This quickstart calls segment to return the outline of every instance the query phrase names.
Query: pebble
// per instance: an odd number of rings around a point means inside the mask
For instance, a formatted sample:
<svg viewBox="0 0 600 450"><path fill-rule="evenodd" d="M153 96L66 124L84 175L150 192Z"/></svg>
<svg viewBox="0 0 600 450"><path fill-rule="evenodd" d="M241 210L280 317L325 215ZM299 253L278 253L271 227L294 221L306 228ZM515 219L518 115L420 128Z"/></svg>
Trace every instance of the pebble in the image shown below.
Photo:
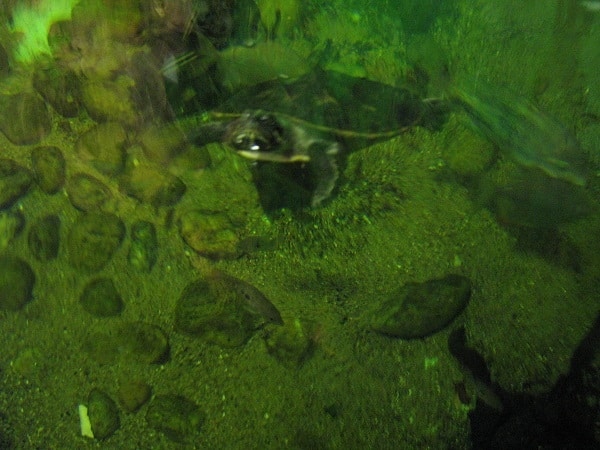
<svg viewBox="0 0 600 450"><path fill-rule="evenodd" d="M31 226L28 233L28 247L33 256L40 261L48 261L56 258L58 254L60 239L60 218L56 215L49 215L40 219Z"/></svg>
<svg viewBox="0 0 600 450"><path fill-rule="evenodd" d="M239 255L239 237L235 231L234 226L225 213L197 210L193 209L183 213L178 222L180 235L189 246L201 255L213 259L221 259L234 258Z"/></svg>
<svg viewBox="0 0 600 450"><path fill-rule="evenodd" d="M135 163L129 162L126 167L125 173L120 180L120 187L122 191L142 202L148 203L156 207L171 206L175 204L179 201L186 191L186 186L178 177L168 172L162 167L146 162Z"/></svg>
<svg viewBox="0 0 600 450"><path fill-rule="evenodd" d="M295 369L300 368L305 361L312 355L315 347L315 342L313 338L316 326L310 322L295 319L295 320L287 322L283 327L273 327L265 337L265 342L268 353L284 366L291 369Z"/></svg>
<svg viewBox="0 0 600 450"><path fill-rule="evenodd" d="M111 198L111 194L109 188L96 178L90 175L83 173L77 173L69 179L66 190L71 204L76 208L83 211L95 211L101 209Z"/></svg>
<svg viewBox="0 0 600 450"><path fill-rule="evenodd" d="M174 326L177 331L190 335L202 338L211 343L230 348L243 345L252 335L259 328L267 322L282 324L283 322L279 313L272 303L257 289L244 281L224 274L220 274L191 282L183 291L175 307L175 321Z"/></svg>
<svg viewBox="0 0 600 450"><path fill-rule="evenodd" d="M158 242L155 228L152 223L145 221L136 221L131 228L131 235L130 246L128 256L128 261L133 267L142 272L150 272L156 261L158 249Z"/></svg>
<svg viewBox="0 0 600 450"><path fill-rule="evenodd" d="M120 406L127 412L131 413L135 412L149 400L152 392L151 386L142 381L133 379L135 380L124 380L120 385L117 394L117 398Z"/></svg>
<svg viewBox="0 0 600 450"><path fill-rule="evenodd" d="M195 403L183 396L171 394L156 396L149 405L146 416L146 420L149 426L162 433L174 442L182 444L196 442L200 431L205 421L206 417L205 413Z"/></svg>
<svg viewBox="0 0 600 450"><path fill-rule="evenodd" d="M81 109L79 88L79 82L75 74L69 71L60 71L53 67L51 68L39 68L34 72L33 79L33 87L43 98L49 104L62 116L68 118L76 117L79 113Z"/></svg>
<svg viewBox="0 0 600 450"><path fill-rule="evenodd" d="M76 143L75 147L78 154L82 159L89 162L92 166L105 175L116 175L123 171L125 159L125 151L127 140L127 135L125 130L121 124L116 122L109 122L99 124L81 135Z"/></svg>
<svg viewBox="0 0 600 450"><path fill-rule="evenodd" d="M188 141L187 137L178 127L167 125L161 126L149 126L140 133L138 139L143 149L145 155L150 161L161 164L171 161L184 147Z"/></svg>
<svg viewBox="0 0 600 450"><path fill-rule="evenodd" d="M115 214L98 212L90 212L83 215L75 222L70 231L67 243L68 255L71 265L80 271L89 272L96 272L103 268L109 261L122 242L125 232L125 227L122 221Z"/></svg>
<svg viewBox="0 0 600 450"><path fill-rule="evenodd" d="M168 336L160 327L144 322L127 322L122 324L114 324L104 325L99 329L91 330L84 342L83 348L87 351L94 360L101 364L113 364L117 363L126 364L160 364L169 359L169 343Z"/></svg>
<svg viewBox="0 0 600 450"><path fill-rule="evenodd" d="M469 279L463 276L451 274L439 279L434 279L421 283L407 283L394 293L378 307L371 319L371 326L373 330L389 336L407 339L425 337L441 330L454 320L465 308L470 298L471 286Z"/></svg>
<svg viewBox="0 0 600 450"><path fill-rule="evenodd" d="M139 119L131 99L131 88L135 82L129 77L125 75L121 75L114 80L88 80L82 83L81 88L81 101L90 116L98 122L118 122L127 127L132 127L136 125Z"/></svg>
<svg viewBox="0 0 600 450"><path fill-rule="evenodd" d="M117 406L113 399L106 393L98 389L94 388L90 392L88 396L87 412L93 433L95 439L102 440L111 436L120 426L120 420Z"/></svg>
<svg viewBox="0 0 600 450"><path fill-rule="evenodd" d="M86 311L96 317L110 317L120 315L124 308L124 303L112 280L108 278L98 278L87 283L80 297L80 303Z"/></svg>
<svg viewBox="0 0 600 450"><path fill-rule="evenodd" d="M35 94L26 92L10 95L0 95L0 125L0 129L11 142L16 145L27 145L36 144L50 133L51 129L51 124L50 115L45 103Z"/></svg>
<svg viewBox="0 0 600 450"><path fill-rule="evenodd" d="M2 256L0 259L0 309L15 311L22 309L32 298L32 294L35 281L35 275L29 264L20 258L7 256Z"/></svg>
<svg viewBox="0 0 600 450"><path fill-rule="evenodd" d="M0 252L6 249L15 237L16 238L21 233L25 226L25 218L20 210L10 210L6 211L0 211Z"/></svg>
<svg viewBox="0 0 600 450"><path fill-rule="evenodd" d="M54 146L40 146L33 149L31 155L32 163L32 167L34 178L41 190L47 194L53 194L57 192L63 187L65 180L66 165L64 157L60 149Z"/></svg>
<svg viewBox="0 0 600 450"><path fill-rule="evenodd" d="M0 209L8 208L28 192L32 182L32 175L30 171L12 160L4 158L0 158Z"/></svg>

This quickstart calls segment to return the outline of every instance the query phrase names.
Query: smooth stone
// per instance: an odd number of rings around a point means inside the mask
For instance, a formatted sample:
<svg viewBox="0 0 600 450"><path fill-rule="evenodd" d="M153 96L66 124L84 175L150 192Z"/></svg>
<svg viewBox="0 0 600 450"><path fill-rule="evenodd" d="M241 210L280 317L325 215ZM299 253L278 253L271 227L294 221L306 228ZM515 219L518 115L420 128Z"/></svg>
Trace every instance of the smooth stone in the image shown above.
<svg viewBox="0 0 600 450"><path fill-rule="evenodd" d="M94 388L90 392L88 396L88 402L87 406L89 419L91 424L92 431L95 439L102 440L111 436L120 426L120 420L117 406L113 399L106 393L98 389Z"/></svg>
<svg viewBox="0 0 600 450"><path fill-rule="evenodd" d="M120 187L122 191L142 202L151 204L156 207L171 206L175 204L179 201L186 191L186 185L176 176L170 173L163 167L146 162L133 163L131 160L126 166L126 170L120 180Z"/></svg>
<svg viewBox="0 0 600 450"><path fill-rule="evenodd" d="M32 175L29 170L10 159L0 158L0 209L8 208L28 192L32 182Z"/></svg>
<svg viewBox="0 0 600 450"><path fill-rule="evenodd" d="M35 94L25 92L12 95L0 95L0 129L11 142L16 145L27 145L36 144L50 133L51 129L51 124L50 115L45 103Z"/></svg>
<svg viewBox="0 0 600 450"><path fill-rule="evenodd" d="M40 261L48 261L56 258L58 254L60 239L60 218L56 215L48 215L34 223L30 228L28 234L28 246L29 250L36 259Z"/></svg>
<svg viewBox="0 0 600 450"><path fill-rule="evenodd" d="M188 245L198 253L212 259L219 259L234 258L239 255L238 247L239 243L239 238L233 225L226 214L222 213L200 210L190 210L182 214L179 220L179 231L181 236Z"/></svg>
<svg viewBox="0 0 600 450"><path fill-rule="evenodd" d="M127 412L132 413L140 409L150 398L153 389L146 383L142 381L133 379L135 380L128 380L121 382L121 383L117 392L117 397L119 405Z"/></svg>
<svg viewBox="0 0 600 450"><path fill-rule="evenodd" d="M303 321L297 319L287 322L281 327L273 327L265 337L265 342L268 353L284 366L291 369L298 369L312 355L315 347L315 341L313 337L315 334L315 325L309 322Z"/></svg>
<svg viewBox="0 0 600 450"><path fill-rule="evenodd" d="M94 360L101 364L110 364L121 363L126 364L133 363L146 365L163 363L169 359L169 345L168 336L160 327L144 322L128 322L123 324L108 326L104 326L100 329L90 332L84 342L84 348Z"/></svg>
<svg viewBox="0 0 600 450"><path fill-rule="evenodd" d="M146 414L146 420L149 426L162 433L174 442L183 444L196 441L206 417L205 413L200 409L198 405L185 397L178 395L161 395L156 397L151 401Z"/></svg>
<svg viewBox="0 0 600 450"><path fill-rule="evenodd" d="M182 151L188 142L188 138L179 127L167 124L160 126L152 125L143 130L137 138L142 147L145 155L151 162L162 164L167 163Z"/></svg>
<svg viewBox="0 0 600 450"><path fill-rule="evenodd" d="M136 269L142 272L150 272L156 261L158 250L158 242L155 228L152 223L145 221L136 221L131 227L131 237L128 258L129 263Z"/></svg>
<svg viewBox="0 0 600 450"><path fill-rule="evenodd" d="M33 87L43 98L49 104L62 116L68 118L72 118L77 116L81 109L81 105L79 101L79 80L73 72L67 71L61 71L54 67L48 68L39 68L34 71L33 80Z"/></svg>
<svg viewBox="0 0 600 450"><path fill-rule="evenodd" d="M377 308L371 319L371 326L373 330L389 336L407 339L425 337L441 330L454 320L464 309L468 303L471 291L471 283L467 277L452 274L440 279L435 279L420 283L408 283L395 292Z"/></svg>
<svg viewBox="0 0 600 450"><path fill-rule="evenodd" d="M71 204L76 208L83 211L95 211L101 209L107 202L111 198L111 194L109 188L96 178L90 175L83 173L77 173L70 178L67 184L66 190Z"/></svg>
<svg viewBox="0 0 600 450"><path fill-rule="evenodd" d="M9 210L7 211L0 211L0 251L5 250L13 240L15 238L21 233L25 226L25 219L23 213L19 210Z"/></svg>
<svg viewBox="0 0 600 450"><path fill-rule="evenodd" d="M65 181L66 163L63 155L60 149L54 146L40 146L33 149L31 154L32 164L32 168L35 180L42 191L48 194L53 194L59 191L63 186Z"/></svg>
<svg viewBox="0 0 600 450"><path fill-rule="evenodd" d="M253 333L267 322L281 325L283 322L279 313L272 303L255 287L241 280L222 273L217 274L189 283L183 291L175 307L175 330L190 335L202 338L211 343L230 348L243 345L251 337Z"/></svg>
<svg viewBox="0 0 600 450"><path fill-rule="evenodd" d="M87 312L97 317L108 317L120 315L124 308L124 303L112 280L108 278L99 278L89 282L85 287L80 297L80 303Z"/></svg>
<svg viewBox="0 0 600 450"><path fill-rule="evenodd" d="M67 247L69 260L72 266L81 271L88 272L96 272L103 268L111 258L113 254L120 245L123 239L125 232L125 228L123 222L114 214L98 212L90 212L81 216L72 227L68 237Z"/></svg>
<svg viewBox="0 0 600 450"><path fill-rule="evenodd" d="M5 310L16 311L22 309L32 298L33 289L35 282L35 275L28 263L21 259L16 257L4 256L0 258L0 309Z"/></svg>
<svg viewBox="0 0 600 450"><path fill-rule="evenodd" d="M105 81L89 80L83 83L81 87L81 100L89 115L98 122L118 122L127 127L132 127L137 125L139 119L133 103L131 99L131 89L135 82L129 77L125 75L120 75L115 80Z"/></svg>
<svg viewBox="0 0 600 450"><path fill-rule="evenodd" d="M121 172L124 168L125 156L125 151L127 140L127 135L125 130L121 124L116 122L106 122L98 125L82 134L75 145L76 150L78 154L83 160L87 161L96 169L106 175L115 175Z"/></svg>

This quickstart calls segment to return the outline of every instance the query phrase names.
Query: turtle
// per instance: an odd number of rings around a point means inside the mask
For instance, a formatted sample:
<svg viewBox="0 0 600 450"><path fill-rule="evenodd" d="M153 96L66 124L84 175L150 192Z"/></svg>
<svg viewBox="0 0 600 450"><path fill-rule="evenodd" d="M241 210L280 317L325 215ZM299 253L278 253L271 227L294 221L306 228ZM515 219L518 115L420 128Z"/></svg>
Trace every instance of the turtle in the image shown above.
<svg viewBox="0 0 600 450"><path fill-rule="evenodd" d="M265 81L238 91L222 102L214 110L203 112L201 121L192 120L193 128L185 131L198 146L217 141L226 144L240 155L254 162L254 179L263 208L267 211L278 210L282 208L299 209L319 206L330 197L339 175L340 167L349 153L380 141L392 138L416 126L436 128L443 124L448 111L447 105L441 100L423 98L406 88L393 86L360 77L351 76L340 72L316 68L294 79L281 78Z"/></svg>

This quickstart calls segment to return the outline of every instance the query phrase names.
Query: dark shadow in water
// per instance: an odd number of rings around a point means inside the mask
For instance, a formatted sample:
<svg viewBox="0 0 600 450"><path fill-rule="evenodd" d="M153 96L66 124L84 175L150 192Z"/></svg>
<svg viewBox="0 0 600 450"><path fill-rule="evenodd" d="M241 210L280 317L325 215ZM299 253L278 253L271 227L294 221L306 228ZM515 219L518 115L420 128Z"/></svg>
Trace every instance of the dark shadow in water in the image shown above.
<svg viewBox="0 0 600 450"><path fill-rule="evenodd" d="M466 377L472 377L481 386L477 388L478 397L475 408L469 414L474 449L506 450L539 449L591 449L600 448L600 318L597 318L591 330L581 342L572 357L569 372L559 380L550 392L540 395L515 394L506 391L490 381L489 372L482 356L473 349L467 346L464 329L455 330L449 337L449 349L461 365ZM457 382L457 395L461 396L461 385Z"/></svg>

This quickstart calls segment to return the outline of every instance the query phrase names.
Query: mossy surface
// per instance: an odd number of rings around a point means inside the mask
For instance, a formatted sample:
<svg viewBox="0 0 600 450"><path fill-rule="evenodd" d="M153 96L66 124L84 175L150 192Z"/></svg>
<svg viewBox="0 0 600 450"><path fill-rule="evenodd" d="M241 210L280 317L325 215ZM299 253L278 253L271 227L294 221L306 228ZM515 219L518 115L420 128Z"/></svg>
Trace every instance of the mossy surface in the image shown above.
<svg viewBox="0 0 600 450"><path fill-rule="evenodd" d="M600 243L596 238L600 225L598 214L564 225L544 243L523 228L505 225L477 201L477 184L464 181L483 172L502 179L508 163L474 139L455 120L436 132L418 127L400 136L350 154L331 199L321 208L267 215L261 210L249 163L221 145L209 146L211 166L193 167L166 151L160 169L181 179L187 190L176 204L151 204L120 191L118 179L99 172L75 152L76 138L96 125L86 114L68 120L54 115L52 133L40 144L61 148L68 174L85 173L100 179L111 193L111 201L89 215L101 221L85 233L76 233L85 217L61 192L53 196L33 187L10 208L25 217L26 229L52 213L60 218L58 257L39 260L28 246L27 231L11 239L2 257L26 260L36 278L32 293L27 287L24 306L19 311L0 310L0 412L0 442L12 440L16 448L80 448L94 445L78 435L75 405L87 402L88 392L97 388L116 399L121 379L132 379L148 385L163 404L144 404L137 413L120 414L120 426L104 443L111 448L170 448L170 437L205 448L397 448L468 448L470 442L469 405L463 404L455 386L465 381L465 373L447 348L451 329L464 326L467 342L485 359L493 381L509 392L527 395L546 393L569 368L571 356L595 320L600 272ZM319 62L361 67L370 79L417 87L438 96L446 73L482 76L488 81L508 84L518 93L537 100L569 126L585 109L579 99L539 81L552 50L556 9L532 1L455 1L452 14L418 11L418 26L406 27L383 16L373 2L310 4L289 35L276 38L317 48L329 40L332 47ZM176 302L187 285L217 269L255 286L274 304L287 328L269 324L241 340L246 344L226 349L195 336L174 332ZM473 289L468 306L454 323L424 339L403 340L370 332L369 320L375 307L404 285L440 278L451 272L469 278ZM236 246L233 258L209 260L197 254L181 237L178 224L188 211L200 210L226 216L238 242L263 242L268 244ZM110 277L127 303L118 317L94 318L78 305L78 297L91 278ZM130 264L132 226L141 220L153 224L156 234L155 255L143 271ZM141 135L134 107L119 97L132 87L115 73L110 109L126 124L129 140ZM29 147L14 145L0 134L3 157L31 167ZM91 330L104 340L100 357L86 350ZM107 57L129 54L105 49L133 50L128 46L99 45ZM101 67L78 62L88 76L97 77ZM429 78L424 84L412 55L417 55ZM597 131L585 127L586 143L597 139ZM594 177L588 190L597 197L600 189ZM109 236L110 249L95 240L102 234ZM103 87L104 78L89 81ZM294 329L295 322L311 326ZM176 406L183 397L187 406Z"/></svg>

